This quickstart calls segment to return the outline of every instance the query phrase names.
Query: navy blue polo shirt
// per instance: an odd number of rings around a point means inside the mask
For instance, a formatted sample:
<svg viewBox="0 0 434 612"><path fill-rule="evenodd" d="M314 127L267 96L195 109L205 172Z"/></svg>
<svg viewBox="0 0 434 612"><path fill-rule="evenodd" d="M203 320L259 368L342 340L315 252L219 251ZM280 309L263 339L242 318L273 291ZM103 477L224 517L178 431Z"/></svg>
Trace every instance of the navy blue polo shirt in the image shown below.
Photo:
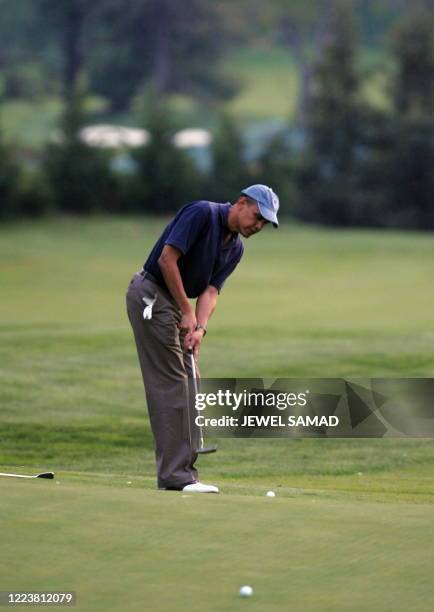
<svg viewBox="0 0 434 612"><path fill-rule="evenodd" d="M230 203L223 204L206 201L196 201L185 205L168 225L153 248L147 260L144 265L144 269L153 275L160 286L167 288L158 263L164 245L171 245L183 253L178 260L178 265L186 294L190 298L197 298L210 284L220 291L226 279L233 271L241 259L243 252L243 245L238 234L230 234L227 223ZM224 243L229 233L231 237Z"/></svg>

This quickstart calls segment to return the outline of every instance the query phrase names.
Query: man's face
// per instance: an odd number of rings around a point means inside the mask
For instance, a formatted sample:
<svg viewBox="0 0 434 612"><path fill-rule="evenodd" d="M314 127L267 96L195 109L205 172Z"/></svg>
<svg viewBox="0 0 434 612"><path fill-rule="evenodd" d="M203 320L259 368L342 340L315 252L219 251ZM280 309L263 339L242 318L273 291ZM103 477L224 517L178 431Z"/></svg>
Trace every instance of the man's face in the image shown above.
<svg viewBox="0 0 434 612"><path fill-rule="evenodd" d="M257 204L249 204L245 199L241 203L238 217L239 231L243 236L247 238L259 232L267 222L262 216L260 212Z"/></svg>

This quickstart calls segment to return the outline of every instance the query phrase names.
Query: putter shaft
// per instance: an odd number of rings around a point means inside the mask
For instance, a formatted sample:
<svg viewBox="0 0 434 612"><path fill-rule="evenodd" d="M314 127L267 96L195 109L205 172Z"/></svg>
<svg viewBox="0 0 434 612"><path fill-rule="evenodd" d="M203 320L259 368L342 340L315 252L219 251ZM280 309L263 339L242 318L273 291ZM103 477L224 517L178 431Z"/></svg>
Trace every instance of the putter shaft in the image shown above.
<svg viewBox="0 0 434 612"><path fill-rule="evenodd" d="M207 454L211 453L216 452L217 448L216 446L205 447L204 445L203 430L202 426L198 424L199 433L200 445L196 452L199 454ZM198 393L198 389L196 372L196 368L193 351L191 348L188 352L190 356L192 373L195 398ZM198 412L195 410L196 414Z"/></svg>

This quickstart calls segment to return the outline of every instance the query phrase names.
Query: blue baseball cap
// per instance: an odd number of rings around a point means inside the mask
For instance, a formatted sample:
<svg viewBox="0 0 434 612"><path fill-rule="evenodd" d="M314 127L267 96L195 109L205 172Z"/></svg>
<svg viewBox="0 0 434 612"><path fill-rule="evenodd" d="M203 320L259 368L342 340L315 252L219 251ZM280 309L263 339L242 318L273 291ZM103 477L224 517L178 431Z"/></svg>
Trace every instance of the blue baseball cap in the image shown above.
<svg viewBox="0 0 434 612"><path fill-rule="evenodd" d="M270 187L260 184L255 184L244 189L241 193L256 201L261 215L268 221L272 223L276 229L278 226L277 213L279 209L279 198Z"/></svg>

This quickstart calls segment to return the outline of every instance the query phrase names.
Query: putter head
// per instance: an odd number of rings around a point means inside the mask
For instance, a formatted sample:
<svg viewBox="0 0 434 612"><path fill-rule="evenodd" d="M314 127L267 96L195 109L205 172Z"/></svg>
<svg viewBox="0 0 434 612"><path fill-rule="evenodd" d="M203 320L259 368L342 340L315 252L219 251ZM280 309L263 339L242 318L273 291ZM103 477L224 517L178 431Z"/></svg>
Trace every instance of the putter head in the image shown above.
<svg viewBox="0 0 434 612"><path fill-rule="evenodd" d="M211 446L207 447L202 447L196 450L198 451L195 451L199 454L206 454L213 453L217 451L217 446Z"/></svg>
<svg viewBox="0 0 434 612"><path fill-rule="evenodd" d="M54 477L54 473L52 472L44 472L46 473L41 473L37 475L37 478L53 479Z"/></svg>

